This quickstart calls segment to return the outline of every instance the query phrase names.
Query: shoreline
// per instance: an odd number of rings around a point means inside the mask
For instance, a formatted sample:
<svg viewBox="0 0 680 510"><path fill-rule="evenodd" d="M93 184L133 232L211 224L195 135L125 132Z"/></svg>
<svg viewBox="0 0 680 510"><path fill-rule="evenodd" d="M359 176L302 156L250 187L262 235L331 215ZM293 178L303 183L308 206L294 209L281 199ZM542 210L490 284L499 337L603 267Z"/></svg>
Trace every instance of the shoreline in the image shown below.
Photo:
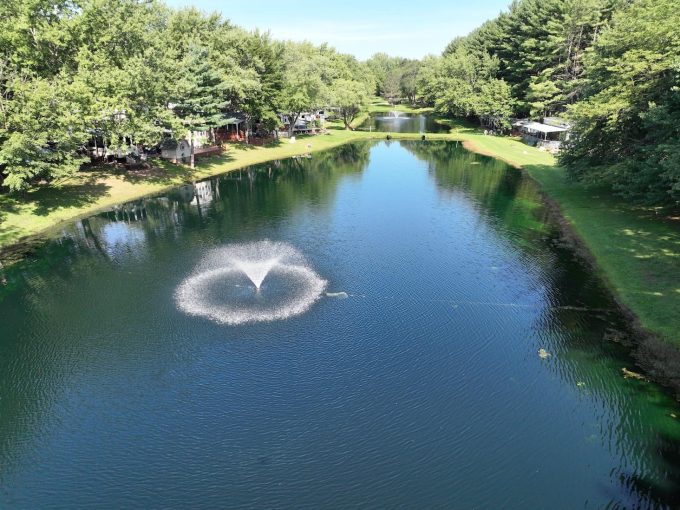
<svg viewBox="0 0 680 510"><path fill-rule="evenodd" d="M584 239L567 218L560 204L544 190L542 184L523 167L512 165L535 183L548 214L558 227L562 242L569 246L580 259L601 279L626 322L632 336L626 335L603 338L602 342L614 342L623 345L629 352L637 367L648 376L648 380L662 386L672 392L674 398L680 402L680 349L670 339L666 340L656 333L644 327L638 315L622 298ZM622 367L623 373L631 367Z"/></svg>
<svg viewBox="0 0 680 510"><path fill-rule="evenodd" d="M650 216L642 209L638 209L618 198L610 196L599 198L596 191L566 181L565 171L556 165L555 157L511 138L483 135L473 128L450 121L443 121L452 127L449 133L427 133L427 140L460 141L467 150L498 159L520 170L537 183L546 204L555 214L567 237L575 240L579 251L603 279L624 312L629 316L640 340L639 360L647 372L664 374L679 396L680 393L680 370L680 317L674 318L680 308L680 282L671 275L680 273L680 252L674 258L673 245L680 246L680 227ZM328 134L299 138L294 145L284 141L273 147L230 146L224 155L201 161L193 171L178 165L162 164L157 175L135 181L133 171L123 175L113 175L109 172L84 172L75 180L81 183L65 182L60 187L92 186L91 177L95 176L94 183L107 185L106 193L90 202L63 207L48 211L22 233L8 231L4 221L8 215L14 215L15 222L32 215L29 211L7 207L8 196L0 196L0 259L6 267L17 254L25 252L59 229L64 223L88 216L117 204L164 192L171 188L260 163L330 149L350 142L364 140L383 140L389 134L393 140L419 140L422 134L355 131L331 129ZM636 226L641 232L654 230L657 235L642 247L662 252L657 257L637 255L639 239L630 233ZM662 284L647 277L651 271L671 277ZM50 189L43 188L41 192L49 194ZM676 354L678 360L668 363Z"/></svg>
<svg viewBox="0 0 680 510"><path fill-rule="evenodd" d="M612 267L593 252L592 245L588 243L588 235L579 230L571 220L562 203L548 190L545 181L538 175L525 165L521 165L488 149L481 147L472 140L467 139L462 143L466 149L479 154L499 159L520 171L535 183L545 205L560 231L562 238L589 267L601 278L624 317L633 336L606 340L620 343L628 349L638 368L648 376L649 380L670 390L675 398L680 402L680 350L678 346L679 338L665 337L645 324L640 316L640 309L626 301L620 289L615 285L610 276ZM560 168L555 165L554 170Z"/></svg>
<svg viewBox="0 0 680 510"><path fill-rule="evenodd" d="M132 170L119 174L107 169L97 168L81 172L74 177L48 187L37 188L21 194L13 193L0 196L0 260L5 262L5 253L14 251L17 246L46 237L62 224L89 216L115 205L139 199L166 191L175 187L223 174L257 164L330 149L355 141L385 139L388 133L331 129L329 134L299 137L294 145L284 140L275 146L259 147L231 144L223 155L199 160L194 171L186 166L155 160L161 164L153 168L149 177L144 177L144 173ZM88 188L96 188L90 193L94 196L83 203L68 204L68 198L63 198L63 204L52 204L45 208L40 204L44 195L57 194L65 191L80 195L88 194ZM391 133L392 140L417 140L422 136L417 133ZM426 134L429 140L463 141L449 134ZM21 225L28 218L39 221L32 224ZM97 192L97 187L107 189Z"/></svg>

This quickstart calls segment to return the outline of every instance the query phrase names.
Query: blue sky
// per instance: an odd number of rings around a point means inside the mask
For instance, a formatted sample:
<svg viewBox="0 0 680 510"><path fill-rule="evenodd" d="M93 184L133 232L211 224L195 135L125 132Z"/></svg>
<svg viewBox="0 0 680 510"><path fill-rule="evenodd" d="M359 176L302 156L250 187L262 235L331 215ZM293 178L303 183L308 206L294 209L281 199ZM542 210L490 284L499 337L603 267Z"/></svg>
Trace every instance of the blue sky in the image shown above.
<svg viewBox="0 0 680 510"><path fill-rule="evenodd" d="M247 29L270 30L273 36L280 39L306 40L316 43L327 42L342 52L354 54L360 59L365 59L374 53L381 51L389 54L413 58L420 58L427 54L439 54L453 37L466 34L485 21L494 17L509 5L510 0L391 0L387 1L357 0L277 0L166 0L167 4L174 7L192 5L204 11L218 11L234 23Z"/></svg>

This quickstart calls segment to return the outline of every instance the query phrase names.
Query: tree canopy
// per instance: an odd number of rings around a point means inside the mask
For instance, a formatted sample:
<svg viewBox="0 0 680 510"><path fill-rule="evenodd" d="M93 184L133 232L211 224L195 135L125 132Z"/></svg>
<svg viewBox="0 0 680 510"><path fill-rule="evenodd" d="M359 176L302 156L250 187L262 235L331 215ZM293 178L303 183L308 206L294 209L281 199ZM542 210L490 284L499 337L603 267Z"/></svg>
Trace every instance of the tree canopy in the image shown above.
<svg viewBox="0 0 680 510"><path fill-rule="evenodd" d="M507 11L466 36L453 39L440 57L427 57L421 63L417 79L416 99L444 114L478 119L482 124L506 130L512 117L529 117L539 120L553 116L563 117L574 125L571 136L559 159L575 179L589 182L608 183L613 189L630 197L655 204L678 204L680 199L680 5L676 0L516 0Z"/></svg>
<svg viewBox="0 0 680 510"><path fill-rule="evenodd" d="M216 14L205 14L193 8L173 10L154 0L6 0L0 24L0 183L11 190L20 190L39 180L51 181L77 172L85 158L87 144L94 140L106 149L158 144L168 133L178 139L198 131L210 132L221 125L229 112L240 112L249 128L256 122L270 130L280 124L279 113L297 117L301 112L327 107L330 97L339 97L337 82L353 84L348 90L359 94L355 101L343 94L343 102L365 105L367 89L376 87L372 75L362 63L327 46L273 41L268 34L244 31Z"/></svg>
<svg viewBox="0 0 680 510"><path fill-rule="evenodd" d="M213 131L228 113L239 112L248 130L256 124L270 130L281 125L280 115L286 115L291 131L302 112L331 108L338 113L347 128L366 107L371 95L380 95L391 103L403 102L433 107L439 114L471 119L494 131L508 131L513 118L565 117L573 126L571 137L559 158L576 181L604 183L632 198L656 204L677 204L680 200L680 4L675 0L515 0L506 11L465 36L454 38L440 55L411 60L378 53L363 63L326 45L273 41L268 34L244 31L217 14L205 14L193 8L171 9L156 0L4 0L0 28L0 185L11 190L24 189L32 183L66 177L79 169L92 139L106 150L139 145L154 145L170 133L178 139L194 131Z"/></svg>
<svg viewBox="0 0 680 510"><path fill-rule="evenodd" d="M573 138L561 158L576 178L588 181L608 182L618 191L628 196L651 203L680 203L680 29L680 8L674 0L637 0L614 15L610 29L602 33L585 59L585 80L584 99L570 106L569 114L575 123Z"/></svg>

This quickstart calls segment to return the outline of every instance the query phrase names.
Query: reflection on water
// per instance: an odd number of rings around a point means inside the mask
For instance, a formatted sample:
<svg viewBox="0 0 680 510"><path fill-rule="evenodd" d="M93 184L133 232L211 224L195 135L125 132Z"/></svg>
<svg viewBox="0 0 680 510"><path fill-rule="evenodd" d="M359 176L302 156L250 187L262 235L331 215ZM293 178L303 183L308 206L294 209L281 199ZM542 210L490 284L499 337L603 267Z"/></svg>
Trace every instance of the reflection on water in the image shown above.
<svg viewBox="0 0 680 510"><path fill-rule="evenodd" d="M0 287L0 502L3 508L98 507L373 507L588 508L673 507L678 498L678 414L673 401L652 383L623 379L620 368L633 366L619 340L630 331L599 280L561 239L532 183L501 162L467 152L453 142L350 144L312 157L262 164L116 208L70 225L28 259L5 270L6 285ZM301 315L283 321L229 326L179 311L174 300L175 289L216 249L266 239L294 246L326 282L329 294L345 292L348 299L322 298ZM222 298L222 290L211 288L209 298Z"/></svg>

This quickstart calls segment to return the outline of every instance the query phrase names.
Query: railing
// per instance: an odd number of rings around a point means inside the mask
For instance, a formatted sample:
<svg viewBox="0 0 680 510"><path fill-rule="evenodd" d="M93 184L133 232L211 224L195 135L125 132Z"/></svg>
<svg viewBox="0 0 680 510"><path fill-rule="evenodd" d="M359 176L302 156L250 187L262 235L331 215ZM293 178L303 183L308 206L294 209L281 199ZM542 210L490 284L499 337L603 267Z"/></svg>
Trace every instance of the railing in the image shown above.
<svg viewBox="0 0 680 510"><path fill-rule="evenodd" d="M221 154L222 150L221 146L211 146L207 147L194 148L194 157L203 156L207 156L217 154Z"/></svg>
<svg viewBox="0 0 680 510"><path fill-rule="evenodd" d="M560 149L562 142L553 140L546 140L542 138L535 136L527 134L522 134L522 140L529 145L545 149L551 151L557 151Z"/></svg>

